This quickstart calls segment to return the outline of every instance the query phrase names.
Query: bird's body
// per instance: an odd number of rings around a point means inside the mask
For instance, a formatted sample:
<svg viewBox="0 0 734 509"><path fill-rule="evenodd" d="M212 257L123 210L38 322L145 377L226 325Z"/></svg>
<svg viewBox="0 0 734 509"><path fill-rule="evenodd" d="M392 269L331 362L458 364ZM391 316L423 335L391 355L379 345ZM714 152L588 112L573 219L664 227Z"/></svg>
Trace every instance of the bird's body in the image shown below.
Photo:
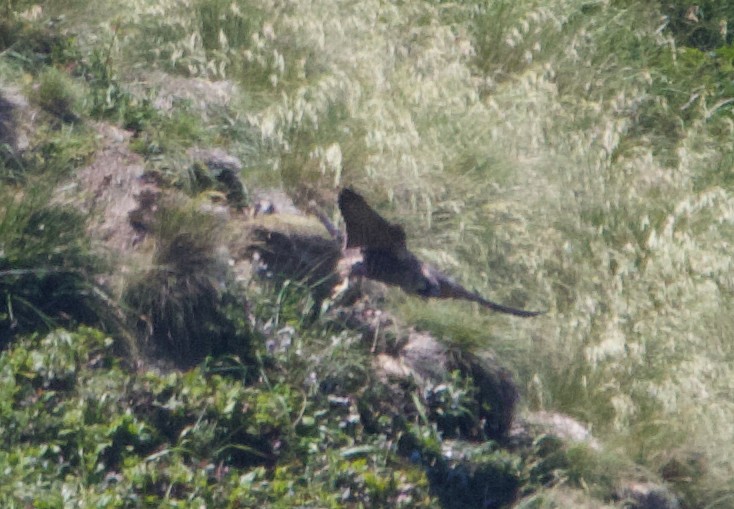
<svg viewBox="0 0 734 509"><path fill-rule="evenodd" d="M359 248L362 254L362 260L353 266L352 273L389 284L398 286L406 292L428 298L452 298L469 300L496 311L523 317L535 316L542 313L513 308L492 302L477 294L466 289L428 264L421 261L407 249L405 232L400 225L388 222L372 209L360 195L346 187L339 194L339 207L346 224L346 249Z"/></svg>
<svg viewBox="0 0 734 509"><path fill-rule="evenodd" d="M422 263L408 251L396 253L388 250L375 248L363 248L362 253L362 260L355 269L358 275L361 271L364 276L386 283L399 286L409 293L421 294L428 291L425 277L422 272Z"/></svg>

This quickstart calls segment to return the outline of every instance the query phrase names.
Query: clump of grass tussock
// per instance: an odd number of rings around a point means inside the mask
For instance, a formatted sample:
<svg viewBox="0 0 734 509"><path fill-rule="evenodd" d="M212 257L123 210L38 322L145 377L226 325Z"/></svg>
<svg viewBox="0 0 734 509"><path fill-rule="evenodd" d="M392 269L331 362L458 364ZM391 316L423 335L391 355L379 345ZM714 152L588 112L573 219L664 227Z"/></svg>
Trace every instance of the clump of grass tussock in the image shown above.
<svg viewBox="0 0 734 509"><path fill-rule="evenodd" d="M42 185L35 183L40 188L33 192L14 195L9 187L2 192L3 204L0 211L0 293L3 297L0 306L0 347L4 345L18 334L47 330L62 325L72 326L81 323L111 328L116 326L116 311L94 279L105 268L102 260L93 252L85 233L85 218L73 209L49 203L47 192L41 191Z"/></svg>
<svg viewBox="0 0 734 509"><path fill-rule="evenodd" d="M70 78L60 71L54 68L47 68L38 78L38 86L32 92L32 97L38 104L42 108L65 122L70 122L76 120L78 116L80 97L80 93Z"/></svg>
<svg viewBox="0 0 734 509"><path fill-rule="evenodd" d="M230 354L238 355L245 361L250 360L250 334L244 314L244 303L234 288L227 288L227 268L220 252L221 219L186 206L170 205L163 208L158 217L155 232L156 247L151 267L132 280L125 291L124 300L135 313L138 321L143 352L158 358L169 360L182 366L190 366L204 359L207 355Z"/></svg>

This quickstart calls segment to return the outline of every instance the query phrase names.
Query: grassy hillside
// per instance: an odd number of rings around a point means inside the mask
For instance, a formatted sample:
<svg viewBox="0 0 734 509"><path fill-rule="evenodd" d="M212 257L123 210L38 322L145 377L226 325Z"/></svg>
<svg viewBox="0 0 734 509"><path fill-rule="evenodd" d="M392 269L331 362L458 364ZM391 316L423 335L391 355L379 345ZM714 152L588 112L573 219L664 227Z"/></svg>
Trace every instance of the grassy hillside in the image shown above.
<svg viewBox="0 0 734 509"><path fill-rule="evenodd" d="M502 492L487 507L596 507L627 504L619 487L629 480L660 482L679 498L682 507L734 507L734 367L731 256L734 228L732 37L733 8L721 2L549 1L265 2L210 0L0 2L0 345L0 373L6 393L0 419L4 438L1 498L4 507L110 506L461 507L453 487L435 480L452 468L441 459L449 435L416 400L416 421L392 423L385 402L391 393L370 368L374 355L356 333L310 315L311 296L295 281L280 288L255 281L243 286L216 248L237 232L198 206L221 190L198 174L191 149L218 147L242 161L240 175L248 190L283 188L301 208L312 200L337 220L335 193L343 185L355 186L387 217L405 224L411 248L470 287L503 303L549 312L533 321L507 318L464 303L427 302L388 291L383 308L396 314L396 337L417 326L456 351L494 354L520 385L522 412L561 412L589 426L602 449L537 441L523 452L489 441L471 453L469 481ZM138 255L116 253L93 225L95 196L61 199L102 155L135 162L171 194ZM141 361L147 351L166 353L173 343L180 353L165 370ZM451 386L457 399L440 411L460 414L469 385L457 378ZM124 132L110 149L110 127ZM412 446L422 454L422 463L404 452ZM286 334L290 348L277 349Z"/></svg>

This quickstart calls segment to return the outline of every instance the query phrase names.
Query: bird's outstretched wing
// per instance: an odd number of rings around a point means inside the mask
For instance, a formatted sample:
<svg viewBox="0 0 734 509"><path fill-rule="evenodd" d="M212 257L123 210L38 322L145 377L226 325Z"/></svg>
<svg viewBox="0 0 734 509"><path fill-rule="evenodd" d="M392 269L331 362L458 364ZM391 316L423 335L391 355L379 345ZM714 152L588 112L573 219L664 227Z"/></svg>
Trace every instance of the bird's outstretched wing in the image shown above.
<svg viewBox="0 0 734 509"><path fill-rule="evenodd" d="M493 302L475 294L473 298L468 299L477 302L484 307L495 311L521 317L532 317L544 314L542 311L530 311L511 307Z"/></svg>
<svg viewBox="0 0 734 509"><path fill-rule="evenodd" d="M461 285L431 267L424 264L423 270L425 274L430 274L436 286L435 297L440 298L462 299L478 303L488 309L499 312L521 317L531 317L540 315L545 313L540 311L532 311L511 307L488 300L479 294L468 290Z"/></svg>
<svg viewBox="0 0 734 509"><path fill-rule="evenodd" d="M378 249L395 252L406 248L406 238L404 230L400 225L388 222L367 204L362 196L348 188L344 188L340 193L338 201L339 207L346 224L347 236L346 248L359 247L373 249Z"/></svg>

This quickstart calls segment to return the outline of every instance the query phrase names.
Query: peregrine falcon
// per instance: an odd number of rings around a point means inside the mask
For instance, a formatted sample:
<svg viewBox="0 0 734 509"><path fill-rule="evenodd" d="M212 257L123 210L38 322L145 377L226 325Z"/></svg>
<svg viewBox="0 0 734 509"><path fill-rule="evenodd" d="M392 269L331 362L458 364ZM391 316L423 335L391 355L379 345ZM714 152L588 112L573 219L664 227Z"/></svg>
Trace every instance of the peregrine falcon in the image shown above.
<svg viewBox="0 0 734 509"><path fill-rule="evenodd" d="M340 210L346 224L346 248L360 248L363 259L352 267L352 274L362 276L389 284L398 286L408 293L416 294L425 298L450 298L463 299L478 303L484 307L496 311L522 317L537 316L543 312L522 310L495 303L465 288L425 262L421 261L407 249L405 231L400 225L388 222L369 206L361 195L348 188L344 188L339 195L338 202Z"/></svg>

